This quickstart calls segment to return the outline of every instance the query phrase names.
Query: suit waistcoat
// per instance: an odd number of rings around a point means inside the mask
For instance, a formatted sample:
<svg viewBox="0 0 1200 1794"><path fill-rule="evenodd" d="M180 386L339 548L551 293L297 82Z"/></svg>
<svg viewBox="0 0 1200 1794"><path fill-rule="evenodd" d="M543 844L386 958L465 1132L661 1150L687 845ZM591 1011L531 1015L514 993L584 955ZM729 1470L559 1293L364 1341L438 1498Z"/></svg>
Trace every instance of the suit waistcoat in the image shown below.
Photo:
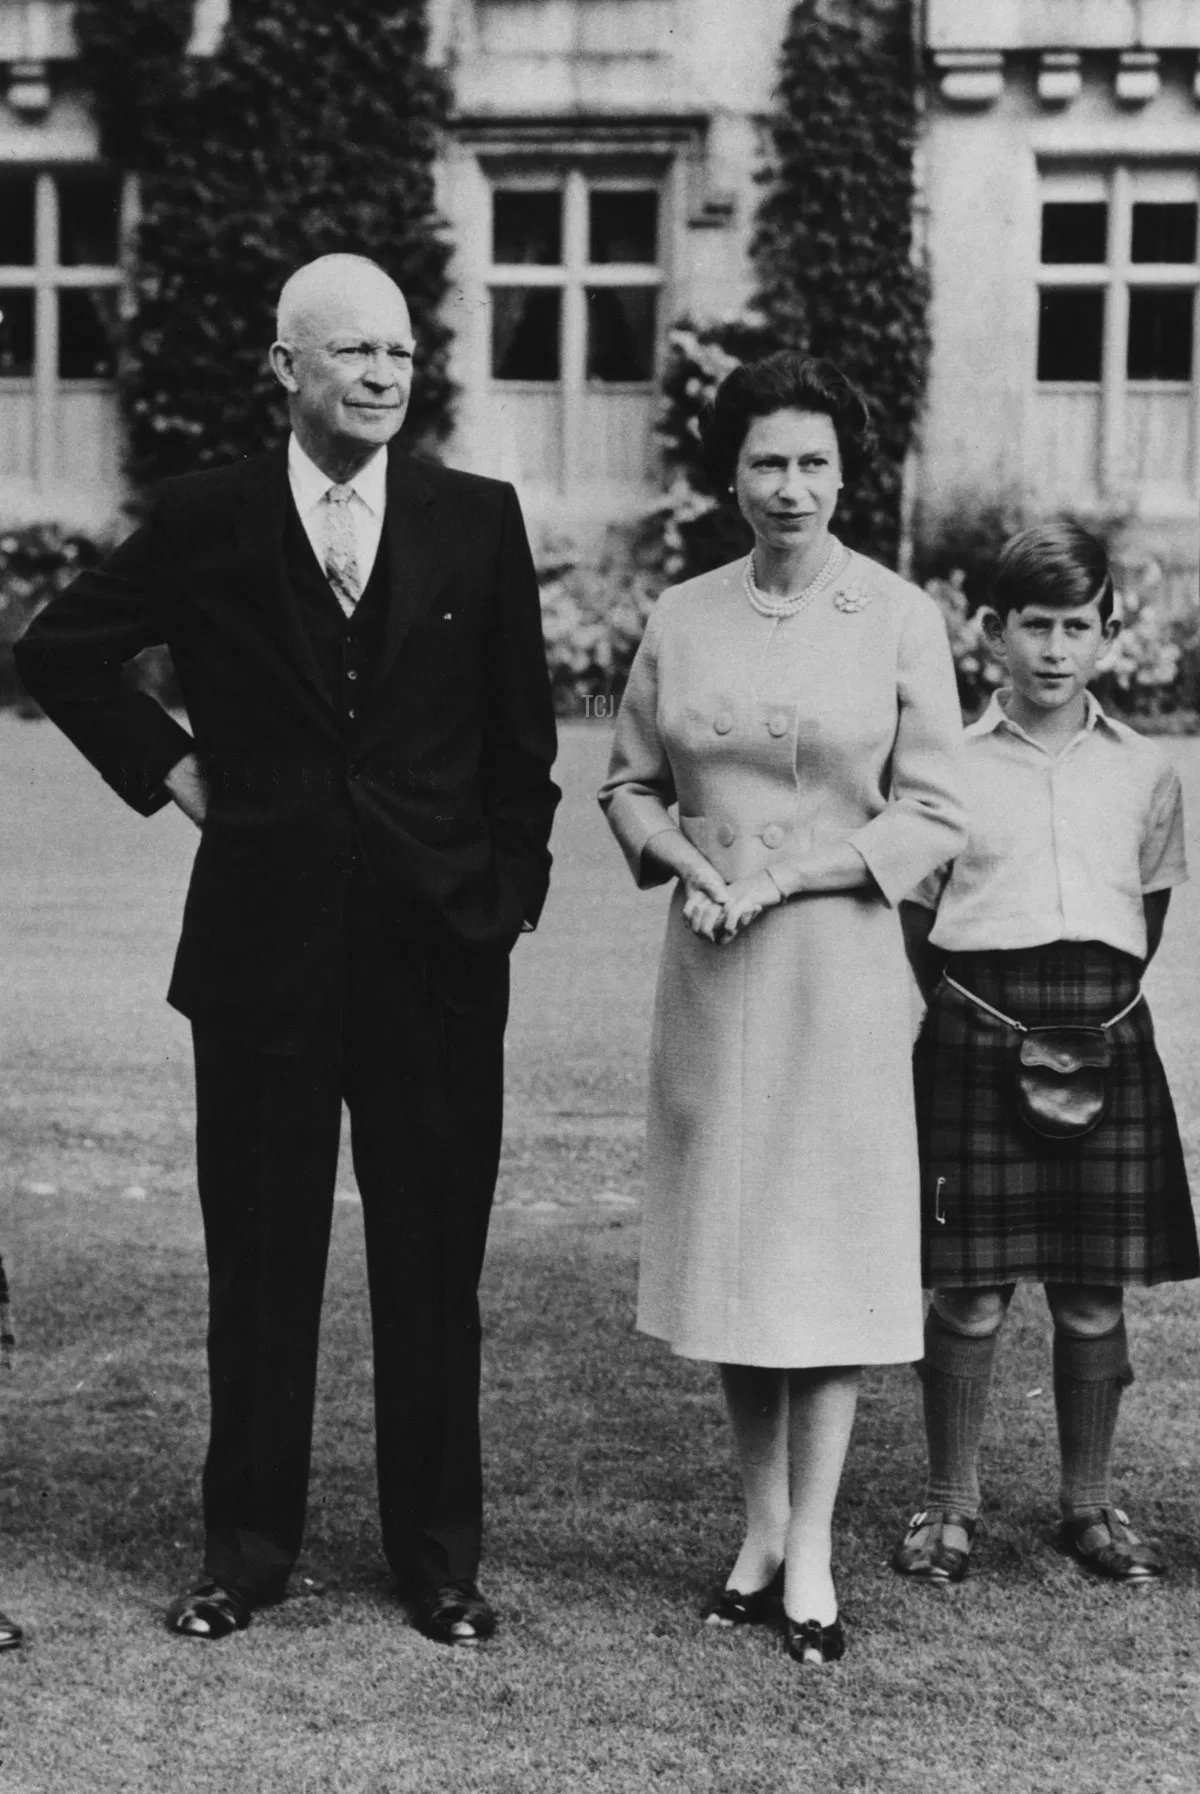
<svg viewBox="0 0 1200 1794"><path fill-rule="evenodd" d="M386 535L382 536L370 577L349 619L345 615L313 551L294 504L289 501L285 526L284 557L287 576L327 692L334 703L344 734L352 736L381 653L386 615L387 594Z"/></svg>

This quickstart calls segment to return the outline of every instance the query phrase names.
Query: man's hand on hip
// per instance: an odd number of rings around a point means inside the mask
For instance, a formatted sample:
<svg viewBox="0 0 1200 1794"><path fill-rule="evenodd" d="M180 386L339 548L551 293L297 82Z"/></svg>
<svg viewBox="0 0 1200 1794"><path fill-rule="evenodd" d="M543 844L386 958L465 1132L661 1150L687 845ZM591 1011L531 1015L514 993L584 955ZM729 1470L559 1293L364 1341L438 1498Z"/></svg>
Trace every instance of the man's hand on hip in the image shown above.
<svg viewBox="0 0 1200 1794"><path fill-rule="evenodd" d="M208 798L204 774L198 758L195 754L187 754L165 775L164 784L174 802L197 827L202 827L207 812Z"/></svg>

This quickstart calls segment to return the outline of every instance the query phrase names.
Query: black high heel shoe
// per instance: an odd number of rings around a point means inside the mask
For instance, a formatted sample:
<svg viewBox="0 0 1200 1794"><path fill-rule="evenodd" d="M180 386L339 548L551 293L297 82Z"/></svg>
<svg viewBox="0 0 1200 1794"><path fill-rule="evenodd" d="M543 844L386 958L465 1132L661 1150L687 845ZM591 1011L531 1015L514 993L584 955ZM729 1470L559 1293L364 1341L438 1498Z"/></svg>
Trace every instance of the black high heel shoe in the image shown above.
<svg viewBox="0 0 1200 1794"><path fill-rule="evenodd" d="M785 1615L784 1642L786 1651L792 1659L806 1667L816 1667L832 1664L844 1656L846 1648L845 1634L840 1616L827 1626L823 1626L817 1620L796 1621Z"/></svg>
<svg viewBox="0 0 1200 1794"><path fill-rule="evenodd" d="M705 1624L725 1628L750 1624L768 1624L777 1620L780 1613L784 1584L784 1566L782 1562L767 1584L759 1589L746 1593L729 1587L716 1590L705 1605L702 1616Z"/></svg>

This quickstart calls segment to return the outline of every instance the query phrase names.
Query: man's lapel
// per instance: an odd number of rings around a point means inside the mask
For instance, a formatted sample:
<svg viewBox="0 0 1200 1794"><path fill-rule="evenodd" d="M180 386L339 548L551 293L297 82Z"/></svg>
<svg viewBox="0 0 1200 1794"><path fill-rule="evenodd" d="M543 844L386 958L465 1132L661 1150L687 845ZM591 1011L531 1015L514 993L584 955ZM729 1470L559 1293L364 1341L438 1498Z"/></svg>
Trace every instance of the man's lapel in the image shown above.
<svg viewBox="0 0 1200 1794"><path fill-rule="evenodd" d="M317 660L287 578L284 554L284 534L289 496L286 445L245 463L233 527L239 556L239 573L245 598L268 614L271 637L278 648L282 665L295 674L308 699L316 699L327 718L334 708L322 681Z"/></svg>
<svg viewBox="0 0 1200 1794"><path fill-rule="evenodd" d="M436 543L434 526L435 498L433 486L420 464L394 447L389 451L384 536L386 541L388 580L387 610L382 651L372 693L378 693L395 662L414 623L427 604L432 592Z"/></svg>

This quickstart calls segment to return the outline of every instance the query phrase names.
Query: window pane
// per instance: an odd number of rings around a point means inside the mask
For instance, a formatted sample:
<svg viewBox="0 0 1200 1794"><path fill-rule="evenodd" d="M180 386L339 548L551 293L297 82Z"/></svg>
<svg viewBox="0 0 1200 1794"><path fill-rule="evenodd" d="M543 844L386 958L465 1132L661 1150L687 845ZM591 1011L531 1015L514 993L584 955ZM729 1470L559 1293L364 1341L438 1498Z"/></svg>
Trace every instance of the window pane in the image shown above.
<svg viewBox="0 0 1200 1794"><path fill-rule="evenodd" d="M1107 257L1107 228L1108 208L1104 202L1047 202L1042 207L1041 260L1043 264L1103 264Z"/></svg>
<svg viewBox="0 0 1200 1794"><path fill-rule="evenodd" d="M492 375L497 380L557 381L560 376L560 326L561 292L558 288L495 288L492 292Z"/></svg>
<svg viewBox="0 0 1200 1794"><path fill-rule="evenodd" d="M594 190L589 197L589 259L592 264L614 263L656 264L658 251L658 194L655 190L621 191Z"/></svg>
<svg viewBox="0 0 1200 1794"><path fill-rule="evenodd" d="M654 373L656 308L657 294L656 289L603 287L586 289L588 332L586 374L589 381L610 383L651 381Z"/></svg>
<svg viewBox="0 0 1200 1794"><path fill-rule="evenodd" d="M1193 203L1136 203L1133 207L1132 242L1131 260L1135 263L1192 263L1196 257L1197 231L1197 206Z"/></svg>
<svg viewBox="0 0 1200 1794"><path fill-rule="evenodd" d="M34 329L34 295L30 289L7 289L0 292L0 377L30 377L33 371Z"/></svg>
<svg viewBox="0 0 1200 1794"><path fill-rule="evenodd" d="M0 265L15 266L30 266L34 263L35 176L29 172L6 172L0 175Z"/></svg>
<svg viewBox="0 0 1200 1794"><path fill-rule="evenodd" d="M63 170L57 177L59 205L59 263L65 266L116 266L118 259L120 189L118 178L100 169Z"/></svg>
<svg viewBox="0 0 1200 1794"><path fill-rule="evenodd" d="M493 196L493 262L499 264L559 265L562 260L562 194L558 191L496 190Z"/></svg>
<svg viewBox="0 0 1200 1794"><path fill-rule="evenodd" d="M1133 380L1190 381L1192 373L1193 320L1193 294L1191 290L1172 289L1160 290L1133 288L1130 293L1127 375Z"/></svg>
<svg viewBox="0 0 1200 1794"><path fill-rule="evenodd" d="M111 379L115 373L118 314L118 296L115 288L64 290L59 293L59 376L64 379Z"/></svg>
<svg viewBox="0 0 1200 1794"><path fill-rule="evenodd" d="M1076 381L1099 382L1101 375L1104 311L1104 292L1098 289L1044 290L1040 297L1040 308L1037 376L1039 381Z"/></svg>

